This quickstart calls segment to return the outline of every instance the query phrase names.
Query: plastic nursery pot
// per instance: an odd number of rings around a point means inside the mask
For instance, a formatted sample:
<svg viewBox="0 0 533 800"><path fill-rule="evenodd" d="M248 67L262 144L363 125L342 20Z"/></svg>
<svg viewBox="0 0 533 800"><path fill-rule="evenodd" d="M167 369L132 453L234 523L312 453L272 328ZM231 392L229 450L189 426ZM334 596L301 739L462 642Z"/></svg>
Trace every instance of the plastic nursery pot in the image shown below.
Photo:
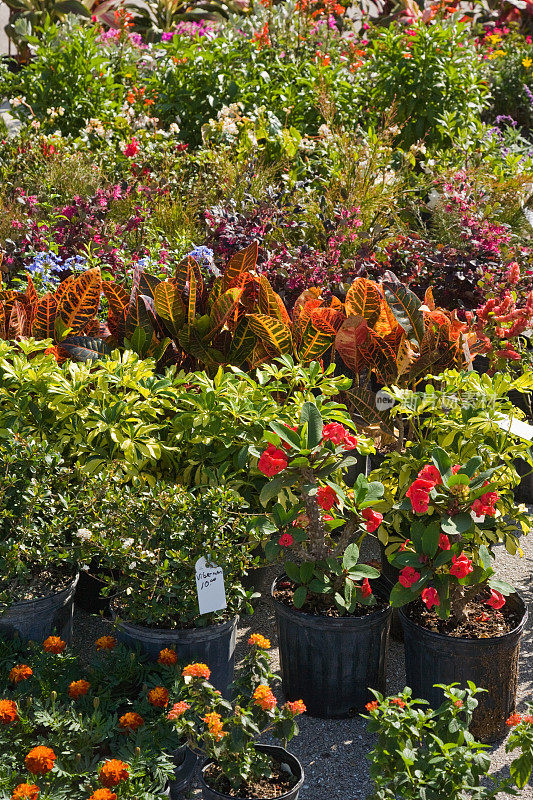
<svg viewBox="0 0 533 800"><path fill-rule="evenodd" d="M384 693L386 682L386 654L392 610L390 606L369 613L361 617L343 617L333 618L301 612L279 601L273 596L278 634L283 692L289 700L303 699L309 715L324 718L343 718L362 710L367 702L372 699L369 687ZM374 585L376 596L386 600L386 592ZM272 596L277 586L276 580L272 587Z"/></svg>
<svg viewBox="0 0 533 800"><path fill-rule="evenodd" d="M504 737L507 731L505 721L514 710L518 680L518 667L520 640L529 614L524 602L518 594L507 597L507 604L519 613L520 621L515 629L501 636L479 639L452 637L430 631L410 619L404 609L400 609L400 617L404 631L404 643L406 666L406 683L413 690L413 696L428 700L431 707L438 708L443 700L442 690L434 688L434 684L448 684L456 682L465 688L469 680L479 687L488 690L476 696L479 704L474 712L470 730L477 740L487 743L494 742Z"/></svg>
<svg viewBox="0 0 533 800"><path fill-rule="evenodd" d="M256 750L269 754L275 760L282 765L287 765L296 781L293 787L287 792L281 795L276 795L275 800L297 800L302 785L304 780L304 771L302 766L297 758L282 747L270 745L256 744ZM232 800L231 796L217 791L209 787L204 777L206 771L213 762L209 761L203 767L200 773L200 784L202 792L202 796L204 800ZM253 796L244 800L257 800Z"/></svg>
<svg viewBox="0 0 533 800"><path fill-rule="evenodd" d="M41 642L51 635L58 635L67 643L71 642L73 623L73 600L78 580L77 575L72 582L63 590L41 598L16 602L11 606L0 617L0 638L10 639L17 635L23 640L29 640Z"/></svg>
<svg viewBox="0 0 533 800"><path fill-rule="evenodd" d="M174 762L176 766L175 775L175 779L169 783L166 794L173 800L183 800L184 795L189 791L193 781L195 779L198 765L198 757L185 744L172 754Z"/></svg>
<svg viewBox="0 0 533 800"><path fill-rule="evenodd" d="M519 485L514 489L514 497L517 502L524 503L529 505L533 504L533 473L532 468L524 459L516 459L514 465L519 475L521 475L522 479Z"/></svg>
<svg viewBox="0 0 533 800"><path fill-rule="evenodd" d="M382 568L381 571L382 576L391 584L391 588L398 580L399 573L400 571L389 562L386 553L386 547L379 539L378 541Z"/></svg>
<svg viewBox="0 0 533 800"><path fill-rule="evenodd" d="M117 621L117 634L118 640L129 646L138 647L152 660L156 661L161 650L165 648L171 648L175 650L180 661L187 663L196 661L207 664L211 671L210 681L223 695L227 695L228 688L233 679L236 636L238 615L229 621L203 628L181 629L161 629L146 627L121 620ZM111 611L113 618L117 617L113 602L111 602Z"/></svg>
<svg viewBox="0 0 533 800"><path fill-rule="evenodd" d="M91 567L90 571L81 571L74 598L75 605L87 612L100 615L110 616L110 597L102 596L102 590L107 586L106 581L101 578L99 569Z"/></svg>

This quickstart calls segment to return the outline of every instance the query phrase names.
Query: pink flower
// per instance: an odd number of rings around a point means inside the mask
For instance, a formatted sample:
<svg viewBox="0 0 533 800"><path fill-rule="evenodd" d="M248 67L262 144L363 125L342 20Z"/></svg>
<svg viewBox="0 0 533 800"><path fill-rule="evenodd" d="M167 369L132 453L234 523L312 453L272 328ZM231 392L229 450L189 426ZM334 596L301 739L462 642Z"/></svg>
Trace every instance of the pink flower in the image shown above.
<svg viewBox="0 0 533 800"><path fill-rule="evenodd" d="M401 585L405 588L410 588L414 584L420 579L420 573L416 571L413 567L407 566L401 570L399 577L399 581Z"/></svg>
<svg viewBox="0 0 533 800"><path fill-rule="evenodd" d="M123 153L127 158L131 158L135 156L139 149L137 140L133 137L131 141L127 145L123 151Z"/></svg>
<svg viewBox="0 0 533 800"><path fill-rule="evenodd" d="M381 524L383 520L383 516L381 513L373 511L371 508L364 508L361 513L363 518L366 522L367 531L370 533L374 532Z"/></svg>
<svg viewBox="0 0 533 800"><path fill-rule="evenodd" d="M258 463L258 469L268 477L272 477L282 471L287 467L287 458L284 452L277 448L273 444L269 444L261 456Z"/></svg>
<svg viewBox="0 0 533 800"><path fill-rule="evenodd" d="M497 610L498 610L504 606L506 602L505 597L499 592L497 590L491 589L491 596L486 602L487 605Z"/></svg>
<svg viewBox="0 0 533 800"><path fill-rule="evenodd" d="M434 606L440 606L440 601L439 596L437 590L433 587L427 587L422 591L421 596L422 600L428 609L429 610Z"/></svg>
<svg viewBox="0 0 533 800"><path fill-rule="evenodd" d="M453 556L452 559L452 565L449 570L451 575L453 575L459 579L463 579L470 573L473 571L472 561L462 552L459 557Z"/></svg>
<svg viewBox="0 0 533 800"><path fill-rule="evenodd" d="M288 547L292 545L294 541L294 540L293 536L289 533L285 533L280 536L280 537L278 541L281 546L284 547Z"/></svg>

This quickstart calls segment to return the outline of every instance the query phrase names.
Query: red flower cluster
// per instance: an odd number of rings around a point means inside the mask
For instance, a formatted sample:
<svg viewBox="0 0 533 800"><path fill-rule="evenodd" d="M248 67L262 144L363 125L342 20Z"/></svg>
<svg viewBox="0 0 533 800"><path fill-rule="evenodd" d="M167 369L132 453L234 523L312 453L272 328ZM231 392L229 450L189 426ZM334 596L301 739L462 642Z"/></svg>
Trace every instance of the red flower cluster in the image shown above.
<svg viewBox="0 0 533 800"><path fill-rule="evenodd" d="M458 557L454 555L452 558L452 565L449 570L450 574L454 576L460 580L464 578L473 571L472 561L462 552Z"/></svg>
<svg viewBox="0 0 533 800"><path fill-rule="evenodd" d="M355 449L357 445L357 439L345 429L342 424L333 422L326 424L323 428L323 440L330 441L337 446L339 445L343 445L345 449Z"/></svg>
<svg viewBox="0 0 533 800"><path fill-rule="evenodd" d="M184 701L179 701L174 704L172 708L167 715L167 719L172 720L179 718L186 711L190 708L190 705Z"/></svg>
<svg viewBox="0 0 533 800"><path fill-rule="evenodd" d="M129 142L123 151L123 153L127 158L131 158L135 156L139 149L137 140L134 138L132 138L131 142Z"/></svg>
<svg viewBox="0 0 533 800"><path fill-rule="evenodd" d="M440 601L439 596L437 590L433 587L427 587L422 591L421 596L422 600L428 609L429 610L434 606L440 606Z"/></svg>
<svg viewBox="0 0 533 800"><path fill-rule="evenodd" d="M287 701L284 706L289 709L289 710L294 716L302 714L306 712L306 707L302 700L298 700L294 701Z"/></svg>
<svg viewBox="0 0 533 800"><path fill-rule="evenodd" d="M401 570L398 580L404 588L411 588L420 578L420 573L416 571L413 567L407 566Z"/></svg>
<svg viewBox="0 0 533 800"><path fill-rule="evenodd" d="M505 605L506 601L504 596L496 590L492 589L490 591L490 598L485 603L496 610L500 609Z"/></svg>
<svg viewBox="0 0 533 800"><path fill-rule="evenodd" d="M361 592L363 597L365 598L371 595L372 593L372 589L370 584L368 578L364 578L361 588Z"/></svg>
<svg viewBox="0 0 533 800"><path fill-rule="evenodd" d="M294 540L293 536L289 533L285 533L280 536L278 541L281 546L284 547L288 547L292 545L294 541Z"/></svg>
<svg viewBox="0 0 533 800"><path fill-rule="evenodd" d="M324 486L326 487L321 487L317 490L316 497L318 505L326 511L330 511L336 503L337 499L337 495L335 491L329 486Z"/></svg>
<svg viewBox="0 0 533 800"><path fill-rule="evenodd" d="M447 535L441 532L439 539L439 546L443 551L447 551L451 549L451 545L449 539Z"/></svg>
<svg viewBox="0 0 533 800"><path fill-rule="evenodd" d="M261 456L258 463L258 468L262 473L268 477L272 477L284 470L287 466L287 458L284 452L277 448L273 444L269 444Z"/></svg>
<svg viewBox="0 0 533 800"><path fill-rule="evenodd" d="M429 506L429 494L436 484L432 481L420 478L417 478L409 488L406 493L406 495L411 501L412 508L415 513L426 513Z"/></svg>
<svg viewBox="0 0 533 800"><path fill-rule="evenodd" d="M363 518L367 524L366 526L369 533L373 533L381 524L383 520L383 516L381 513L373 511L371 508L364 508L361 513Z"/></svg>
<svg viewBox="0 0 533 800"><path fill-rule="evenodd" d="M499 497L497 492L487 492L473 502L472 509L477 516L495 516L496 510L495 505ZM484 485L488 485L486 481Z"/></svg>
<svg viewBox="0 0 533 800"><path fill-rule="evenodd" d="M45 775L53 769L56 756L53 750L45 746L37 746L28 753L25 758L25 765L28 771L36 775Z"/></svg>

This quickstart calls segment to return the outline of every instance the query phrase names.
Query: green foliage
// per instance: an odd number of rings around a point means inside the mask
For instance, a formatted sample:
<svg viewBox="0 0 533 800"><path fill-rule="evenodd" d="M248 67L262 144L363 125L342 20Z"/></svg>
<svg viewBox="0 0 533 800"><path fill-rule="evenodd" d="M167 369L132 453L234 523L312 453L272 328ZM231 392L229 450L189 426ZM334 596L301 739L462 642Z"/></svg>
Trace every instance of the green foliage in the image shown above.
<svg viewBox="0 0 533 800"><path fill-rule="evenodd" d="M517 757L513 759L510 765L511 778L515 785L520 789L524 789L527 785L530 779L533 769L533 705L529 704L528 713L523 716L515 713L508 719L508 724L513 726L512 732L506 744L506 752L520 751Z"/></svg>
<svg viewBox="0 0 533 800"><path fill-rule="evenodd" d="M488 105L488 91L485 84L481 55L469 39L466 25L452 21L429 25L422 22L412 24L407 31L403 25L392 25L388 28L380 27L372 40L361 78L368 88L367 103L378 113L384 114L394 107L397 121L401 128L397 139L407 148L421 138L428 144L441 144L438 123L445 112L455 113L463 126L468 126L469 121L479 115Z"/></svg>
<svg viewBox="0 0 533 800"><path fill-rule="evenodd" d="M490 761L486 746L476 742L467 729L478 702L474 696L482 690L470 682L467 689L458 688L456 684L441 686L445 700L438 709L425 708L427 701L414 699L408 686L396 697L386 697L373 690L376 700L366 706L370 715L366 715L368 732L377 734L377 744L367 757L371 763L370 771L375 787L368 800L394 800L400 796L403 800L461 800L466 796L480 800L488 800L504 790L514 794L508 781L501 781L494 787L488 786Z"/></svg>

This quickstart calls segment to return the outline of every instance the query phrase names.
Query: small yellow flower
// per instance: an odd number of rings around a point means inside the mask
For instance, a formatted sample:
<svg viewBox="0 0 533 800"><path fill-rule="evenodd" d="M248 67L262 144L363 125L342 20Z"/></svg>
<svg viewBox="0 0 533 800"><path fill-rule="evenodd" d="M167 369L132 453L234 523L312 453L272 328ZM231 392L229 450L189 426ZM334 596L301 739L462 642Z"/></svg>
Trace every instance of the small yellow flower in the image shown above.
<svg viewBox="0 0 533 800"><path fill-rule="evenodd" d="M494 51L494 56L500 56L505 55L505 51L501 49L499 49Z"/></svg>
<svg viewBox="0 0 533 800"><path fill-rule="evenodd" d="M522 60L522 64L527 70L533 63L533 62L531 58L527 57Z"/></svg>
<svg viewBox="0 0 533 800"><path fill-rule="evenodd" d="M495 45L499 42L501 41L501 37L496 34L492 34L487 37L487 38L491 43L491 44Z"/></svg>

